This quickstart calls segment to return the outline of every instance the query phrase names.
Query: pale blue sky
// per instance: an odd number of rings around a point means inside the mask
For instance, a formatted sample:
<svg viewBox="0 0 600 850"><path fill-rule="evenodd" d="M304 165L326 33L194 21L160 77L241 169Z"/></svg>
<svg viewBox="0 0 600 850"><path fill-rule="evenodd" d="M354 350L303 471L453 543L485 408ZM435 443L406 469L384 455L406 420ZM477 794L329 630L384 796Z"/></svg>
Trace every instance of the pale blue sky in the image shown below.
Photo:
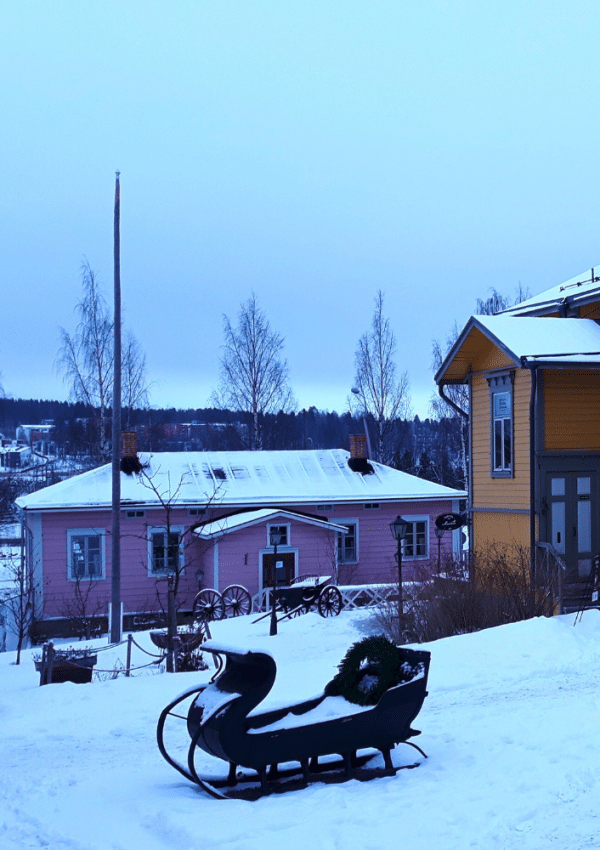
<svg viewBox="0 0 600 850"><path fill-rule="evenodd" d="M598 235L599 2L427 2L324 0L317 2L202 2L37 2L0 0L1 131L0 268L5 307L0 362L5 390L20 397L66 397L66 390L53 368L60 324L74 328L73 307L80 293L80 262L85 255L111 292L114 171L122 171L122 284L126 318L146 352L155 405L204 406L217 379L223 312L232 317L254 289L274 328L285 336L293 388L301 405L342 410L354 377L354 352L359 336L369 327L375 293L381 287L398 341L398 366L410 374L414 410L424 416L431 391L431 339L444 337L455 319L462 324L491 286L511 295L520 282L534 294L600 263Z"/></svg>

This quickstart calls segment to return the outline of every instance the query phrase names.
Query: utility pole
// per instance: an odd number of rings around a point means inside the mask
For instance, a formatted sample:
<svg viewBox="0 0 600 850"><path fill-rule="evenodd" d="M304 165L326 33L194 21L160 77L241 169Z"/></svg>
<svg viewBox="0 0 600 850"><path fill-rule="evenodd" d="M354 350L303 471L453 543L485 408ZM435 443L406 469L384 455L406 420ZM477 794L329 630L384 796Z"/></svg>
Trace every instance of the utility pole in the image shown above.
<svg viewBox="0 0 600 850"><path fill-rule="evenodd" d="M121 567L120 522L121 483L120 479L121 431L121 296L120 273L120 173L117 170L115 184L114 226L114 379L113 383L112 418L112 613L110 643L120 643L122 635L121 604Z"/></svg>

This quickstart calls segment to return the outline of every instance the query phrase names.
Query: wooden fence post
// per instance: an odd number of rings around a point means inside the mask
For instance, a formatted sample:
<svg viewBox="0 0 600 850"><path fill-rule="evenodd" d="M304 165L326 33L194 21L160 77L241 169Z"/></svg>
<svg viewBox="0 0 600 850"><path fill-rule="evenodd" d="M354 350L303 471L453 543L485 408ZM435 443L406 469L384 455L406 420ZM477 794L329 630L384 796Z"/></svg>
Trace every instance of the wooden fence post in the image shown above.
<svg viewBox="0 0 600 850"><path fill-rule="evenodd" d="M130 677L131 663L132 645L133 637L131 633L129 633L127 639L127 647L126 670L126 677Z"/></svg>

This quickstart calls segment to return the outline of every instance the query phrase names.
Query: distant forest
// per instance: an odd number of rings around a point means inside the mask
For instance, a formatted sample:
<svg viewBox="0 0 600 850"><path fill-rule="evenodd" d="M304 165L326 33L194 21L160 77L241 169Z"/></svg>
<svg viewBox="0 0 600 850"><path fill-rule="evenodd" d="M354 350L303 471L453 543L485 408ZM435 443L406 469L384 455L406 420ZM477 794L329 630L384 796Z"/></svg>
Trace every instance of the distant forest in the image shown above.
<svg viewBox="0 0 600 850"><path fill-rule="evenodd" d="M241 450L247 447L249 416L243 413L213 408L181 409L161 409L124 410L123 429L137 431L139 451ZM461 445L464 438L462 421L455 417L422 420L417 417L395 421L394 454L391 466L438 483L463 489L465 485L464 463ZM81 403L5 398L0 398L0 430L6 438L15 438L18 425L34 425L52 421L56 427L53 433L54 450L60 455L79 457L90 455L97 436L97 412ZM312 407L296 412L264 415L263 436L264 448L270 450L349 448L349 435L364 433L364 419L345 413L327 412Z"/></svg>

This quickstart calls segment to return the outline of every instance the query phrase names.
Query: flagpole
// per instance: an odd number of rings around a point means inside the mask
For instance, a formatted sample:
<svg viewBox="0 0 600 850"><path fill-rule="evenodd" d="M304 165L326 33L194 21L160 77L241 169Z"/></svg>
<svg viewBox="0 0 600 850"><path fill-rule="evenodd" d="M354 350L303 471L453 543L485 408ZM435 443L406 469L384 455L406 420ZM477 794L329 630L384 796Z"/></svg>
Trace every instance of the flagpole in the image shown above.
<svg viewBox="0 0 600 850"><path fill-rule="evenodd" d="M110 643L120 643L122 635L121 598L121 558L120 535L120 510L121 494L120 490L121 430L121 296L120 273L120 174L117 170L115 184L114 225L114 368L112 411L112 598L112 610Z"/></svg>

